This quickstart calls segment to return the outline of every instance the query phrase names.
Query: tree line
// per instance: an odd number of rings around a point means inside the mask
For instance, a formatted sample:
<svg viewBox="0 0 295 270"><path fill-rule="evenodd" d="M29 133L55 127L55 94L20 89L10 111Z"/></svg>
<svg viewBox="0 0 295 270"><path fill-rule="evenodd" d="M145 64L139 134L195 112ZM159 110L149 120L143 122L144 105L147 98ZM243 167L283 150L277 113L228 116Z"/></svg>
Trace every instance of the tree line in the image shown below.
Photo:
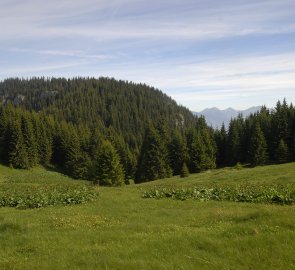
<svg viewBox="0 0 295 270"><path fill-rule="evenodd" d="M144 182L176 175L187 176L188 173L195 173L218 167L232 166L241 163L253 166L294 161L295 157L295 110L292 104L288 105L286 101L278 102L276 108L271 110L264 107L258 112L245 119L240 114L238 118L232 119L227 131L224 126L218 131L207 126L204 118L195 116L185 108L176 104L173 100L156 89L144 85L104 78L97 79L91 78L58 79L33 78L31 79L11 79L0 82L0 97L2 101L0 108L0 154L1 162L15 168L28 169L39 164L59 170L74 178L91 180L103 185L120 185L134 179L136 183Z"/></svg>
<svg viewBox="0 0 295 270"><path fill-rule="evenodd" d="M232 119L227 130L223 127L219 130L215 130L215 139L217 147L217 167L232 166L238 163L248 164L252 166L283 163L288 162L295 161L295 108L291 103L289 106L286 100L278 101L274 109L269 109L263 106L259 112L252 114L245 119L240 114L236 119Z"/></svg>
<svg viewBox="0 0 295 270"><path fill-rule="evenodd" d="M180 129L169 129L167 124L162 120L155 126L151 123L147 126L143 142L138 154L132 152L121 136L112 129L108 129L106 134L102 134L98 130L72 124L64 121L60 122L53 117L44 113L30 112L12 105L2 106L0 108L0 146L1 162L14 168L23 169L29 169L39 164L48 167L52 167L61 171L74 178L92 180L102 185L119 185L132 179L138 182L148 181L180 174L184 166L189 168L190 172L198 172L215 167L215 157L214 134L207 126L203 118L196 119L196 124L199 128L194 127L184 132Z"/></svg>

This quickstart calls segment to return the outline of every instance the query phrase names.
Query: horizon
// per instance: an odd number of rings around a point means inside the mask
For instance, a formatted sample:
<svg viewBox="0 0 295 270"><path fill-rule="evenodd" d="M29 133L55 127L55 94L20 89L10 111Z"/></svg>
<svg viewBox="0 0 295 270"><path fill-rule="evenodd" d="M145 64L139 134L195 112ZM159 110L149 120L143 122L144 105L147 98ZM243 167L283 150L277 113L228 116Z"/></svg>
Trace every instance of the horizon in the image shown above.
<svg viewBox="0 0 295 270"><path fill-rule="evenodd" d="M270 108L274 107L277 101L285 99L291 104L295 99L295 2L291 0L264 0L260 1L246 0L205 1L201 0L168 1L160 0L151 2L128 0L99 1L95 0L53 0L49 2L36 0L14 1L3 0L1 4L0 17L2 28L0 39L0 79L15 77L112 77L116 79L147 84L164 92L178 103L196 112L212 107L223 109L230 107L241 110L254 106L265 105Z"/></svg>

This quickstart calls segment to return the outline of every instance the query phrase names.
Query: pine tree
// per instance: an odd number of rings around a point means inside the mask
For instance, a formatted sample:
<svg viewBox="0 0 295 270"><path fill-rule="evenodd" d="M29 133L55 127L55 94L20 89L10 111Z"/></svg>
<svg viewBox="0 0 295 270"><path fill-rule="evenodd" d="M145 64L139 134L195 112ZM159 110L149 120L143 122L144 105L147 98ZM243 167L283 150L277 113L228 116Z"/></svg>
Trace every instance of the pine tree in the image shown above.
<svg viewBox="0 0 295 270"><path fill-rule="evenodd" d="M226 165L226 154L227 138L227 134L226 132L224 122L220 130L216 130L215 134L216 148L217 148L216 159L217 166L222 167Z"/></svg>
<svg viewBox="0 0 295 270"><path fill-rule="evenodd" d="M27 169L30 167L29 162L28 155L25 143L23 138L20 121L17 119L12 122L9 123L8 126L6 134L6 140L8 148L8 163L11 167L19 169Z"/></svg>
<svg viewBox="0 0 295 270"><path fill-rule="evenodd" d="M95 163L96 164L95 169L95 173L94 177L96 182L100 185L113 186L119 186L123 184L124 180L124 173L123 168L120 162L119 156L116 151L115 149L109 141L105 141L102 145L96 160Z"/></svg>
<svg viewBox="0 0 295 270"><path fill-rule="evenodd" d="M227 163L232 166L241 161L240 159L241 153L241 138L237 122L234 120L233 119L230 123L229 128L227 144L227 149L226 153L227 157Z"/></svg>
<svg viewBox="0 0 295 270"><path fill-rule="evenodd" d="M7 147L5 139L5 135L7 131L6 132L7 126L7 119L8 119L6 111L3 106L0 106L0 160L7 163L8 162L7 160L8 156Z"/></svg>
<svg viewBox="0 0 295 270"><path fill-rule="evenodd" d="M51 163L51 159L53 154L53 144L51 135L50 135L46 132L45 127L41 127L40 133L40 137L44 139L40 140L39 141L39 149L40 163L45 166L47 166Z"/></svg>
<svg viewBox="0 0 295 270"><path fill-rule="evenodd" d="M276 151L276 155L275 157L277 162L280 163L284 163L288 162L289 154L288 147L286 143L285 143L283 139L281 139L277 147Z"/></svg>
<svg viewBox="0 0 295 270"><path fill-rule="evenodd" d="M266 163L267 159L267 146L265 138L260 126L259 122L256 122L255 127L254 127L250 141L249 150L249 158L248 156L249 161L252 166L263 165Z"/></svg>
<svg viewBox="0 0 295 270"><path fill-rule="evenodd" d="M167 162L165 153L167 151L157 131L151 126L149 126L146 132L145 138L139 156L136 174L136 182L144 182L163 178L171 176L171 170Z"/></svg>
<svg viewBox="0 0 295 270"><path fill-rule="evenodd" d="M185 143L181 135L178 131L175 131L171 140L168 146L169 156L170 165L173 171L173 175L179 175L181 172L182 167L184 163L187 159L187 151Z"/></svg>
<svg viewBox="0 0 295 270"><path fill-rule="evenodd" d="M213 139L209 133L208 129L204 128L206 129L200 130L191 130L188 135L189 163L189 168L190 172L194 173L203 171L209 169L215 168L216 164L216 151L215 144Z"/></svg>
<svg viewBox="0 0 295 270"><path fill-rule="evenodd" d="M184 162L181 169L180 176L182 178L188 177L189 175L189 171L187 166L185 162Z"/></svg>
<svg viewBox="0 0 295 270"><path fill-rule="evenodd" d="M37 142L33 129L33 125L28 115L24 114L23 114L21 118L21 127L25 146L27 150L29 166L32 167L36 166L39 162L38 153Z"/></svg>

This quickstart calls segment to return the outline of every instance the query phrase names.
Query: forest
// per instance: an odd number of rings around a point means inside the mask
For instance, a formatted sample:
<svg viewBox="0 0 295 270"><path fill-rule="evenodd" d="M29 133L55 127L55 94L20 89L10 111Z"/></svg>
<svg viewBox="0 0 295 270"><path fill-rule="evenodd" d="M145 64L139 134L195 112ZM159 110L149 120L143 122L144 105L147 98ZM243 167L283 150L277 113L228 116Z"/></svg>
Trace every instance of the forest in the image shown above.
<svg viewBox="0 0 295 270"><path fill-rule="evenodd" d="M190 173L195 173L219 167L234 166L238 164L245 164L252 167L260 165L285 163L295 160L295 108L285 100L277 102L276 107L272 109L264 107L258 112L244 119L242 115L231 121L227 131L224 126L218 131L208 127L203 117L196 117L188 110L157 89L141 84L107 78L75 78L71 79L57 78L42 78L20 79L16 78L0 81L0 157L3 164L20 169L27 169L40 165L62 172L74 178L91 180L100 185L115 186L129 183L131 179L138 183L179 175L183 177Z"/></svg>

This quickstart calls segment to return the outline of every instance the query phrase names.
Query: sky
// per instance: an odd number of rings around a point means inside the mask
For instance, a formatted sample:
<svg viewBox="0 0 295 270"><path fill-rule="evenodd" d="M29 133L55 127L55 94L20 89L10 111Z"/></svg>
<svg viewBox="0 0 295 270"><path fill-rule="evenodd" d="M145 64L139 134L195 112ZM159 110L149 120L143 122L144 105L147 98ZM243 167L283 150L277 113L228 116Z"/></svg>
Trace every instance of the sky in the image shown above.
<svg viewBox="0 0 295 270"><path fill-rule="evenodd" d="M0 80L12 77L30 77L37 76L70 78L75 76L108 77L148 84L161 90L179 103L194 111L200 111L205 108L216 107L223 109L229 107L244 109L258 105L274 107L277 101L286 98L288 102L295 102L295 0L106 0L0 0Z"/></svg>

